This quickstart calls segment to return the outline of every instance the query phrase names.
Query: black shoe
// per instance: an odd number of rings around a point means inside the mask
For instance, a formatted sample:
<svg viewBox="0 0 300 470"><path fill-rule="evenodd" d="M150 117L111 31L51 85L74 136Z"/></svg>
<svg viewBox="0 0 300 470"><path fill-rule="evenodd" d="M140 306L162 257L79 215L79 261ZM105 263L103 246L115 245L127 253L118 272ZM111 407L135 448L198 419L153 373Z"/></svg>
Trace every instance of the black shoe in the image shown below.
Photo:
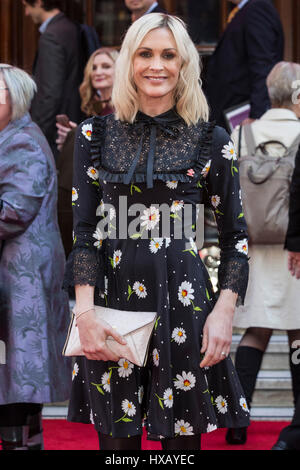
<svg viewBox="0 0 300 470"><path fill-rule="evenodd" d="M42 421L42 412L38 413L38 414L31 416L28 417L27 422L29 429L28 439L27 442L28 450L33 451L39 451L44 450L43 434Z"/></svg>
<svg viewBox="0 0 300 470"><path fill-rule="evenodd" d="M273 446L271 450L294 450L293 448L289 447L289 446L285 441L279 440L278 440L274 446Z"/></svg>
<svg viewBox="0 0 300 470"><path fill-rule="evenodd" d="M24 450L28 450L27 442L29 429L28 426L11 426L9 427L0 427L0 435L2 439L2 450L5 451Z"/></svg>
<svg viewBox="0 0 300 470"><path fill-rule="evenodd" d="M229 428L227 431L226 436L226 440L228 444L238 445L242 445L246 443L247 439L247 427L243 427L241 428Z"/></svg>

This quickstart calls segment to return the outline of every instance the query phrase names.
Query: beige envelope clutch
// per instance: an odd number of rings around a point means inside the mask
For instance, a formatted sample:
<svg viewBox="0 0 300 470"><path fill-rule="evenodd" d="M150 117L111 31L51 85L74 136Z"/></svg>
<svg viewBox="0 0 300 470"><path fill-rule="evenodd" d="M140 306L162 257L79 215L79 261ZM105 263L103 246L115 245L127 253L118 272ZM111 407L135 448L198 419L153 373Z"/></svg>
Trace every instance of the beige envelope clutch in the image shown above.
<svg viewBox="0 0 300 470"><path fill-rule="evenodd" d="M117 342L110 336L106 339L108 347L120 357L128 359L131 362L141 367L145 365L147 359L149 344L157 316L156 312L125 311L99 306L95 306L96 317L104 320L121 335L126 339L127 345L122 345ZM63 355L68 356L80 356L84 355L81 348L78 329L76 325L74 310L69 328L68 334L63 351Z"/></svg>

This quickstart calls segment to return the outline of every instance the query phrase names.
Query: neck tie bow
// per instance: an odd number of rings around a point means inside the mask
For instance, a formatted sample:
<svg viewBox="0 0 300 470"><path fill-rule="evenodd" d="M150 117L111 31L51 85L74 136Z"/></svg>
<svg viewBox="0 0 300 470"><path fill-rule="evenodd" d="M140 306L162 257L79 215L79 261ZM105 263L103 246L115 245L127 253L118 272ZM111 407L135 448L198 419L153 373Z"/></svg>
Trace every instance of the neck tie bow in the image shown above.
<svg viewBox="0 0 300 470"><path fill-rule="evenodd" d="M182 118L173 110L172 110L158 116L151 117L140 112L138 112L136 119L133 125L135 129L141 131L141 137L136 155L128 171L123 180L124 184L129 184L131 181L140 158L144 143L145 133L146 129L150 129L150 139L149 150L147 158L147 172L146 174L147 188L153 188L153 182L154 162L156 147L157 129L160 129L164 133L175 138L179 131L178 126L182 122Z"/></svg>

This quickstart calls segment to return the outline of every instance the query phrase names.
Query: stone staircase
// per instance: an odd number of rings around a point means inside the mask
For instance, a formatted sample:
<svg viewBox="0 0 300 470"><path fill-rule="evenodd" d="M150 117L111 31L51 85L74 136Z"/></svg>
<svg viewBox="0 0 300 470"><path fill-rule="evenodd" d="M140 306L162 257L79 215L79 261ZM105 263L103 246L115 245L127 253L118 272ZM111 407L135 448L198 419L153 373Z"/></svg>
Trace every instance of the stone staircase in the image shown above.
<svg viewBox="0 0 300 470"><path fill-rule="evenodd" d="M288 354L289 350L287 335L283 332L275 331L272 336L268 347L263 359L262 367L259 373L254 394L251 412L252 419L261 420L282 420L291 419L293 412L293 399L289 366L289 358ZM65 418L67 414L67 403L60 403L52 405L46 405L43 412L44 418ZM242 330L234 330L231 356L234 362L235 352L243 332Z"/></svg>
<svg viewBox="0 0 300 470"><path fill-rule="evenodd" d="M262 366L257 379L255 391L252 404L251 415L253 419L282 420L291 419L293 412L293 398L289 365L289 348L287 336L283 331L274 331L263 359ZM243 331L235 330L233 337L231 358L234 360L235 352L240 340Z"/></svg>

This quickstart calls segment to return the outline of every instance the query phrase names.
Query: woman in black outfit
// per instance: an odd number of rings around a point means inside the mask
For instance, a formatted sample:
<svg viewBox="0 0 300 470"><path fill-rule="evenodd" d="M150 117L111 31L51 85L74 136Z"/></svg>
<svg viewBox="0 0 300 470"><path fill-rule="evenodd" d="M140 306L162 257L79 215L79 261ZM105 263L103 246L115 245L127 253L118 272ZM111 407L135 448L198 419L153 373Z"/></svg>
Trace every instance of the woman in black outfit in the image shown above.
<svg viewBox="0 0 300 470"><path fill-rule="evenodd" d="M237 299L243 301L246 292L248 271L246 224L242 214L235 150L226 131L208 122L208 106L200 85L199 56L181 20L167 15L151 14L137 20L127 32L116 67L116 78L113 94L114 115L90 118L79 127L76 139L73 196L74 222L74 247L68 262L66 285L75 286L77 321L81 342L85 357L76 359L73 374L73 386L68 419L75 422L94 423L102 449L140 449L143 423L146 427L148 439L161 440L163 449L200 449L200 435L220 427L239 427L249 425L249 415L244 396L229 355L232 336L232 319ZM122 344L122 338L109 326L95 317L94 304L130 311L156 311L158 318L150 344L146 366L141 368L116 355L106 346L105 339L109 334ZM184 229L181 238L174 234L175 223L183 219L186 206L192 207L192 219L184 223L194 227L196 220L196 205L202 202L205 190L209 195L220 233L221 263L219 271L220 295L215 299L210 280L193 239ZM141 231L126 238L105 238L97 224L108 211L111 226L118 228L121 196L126 199L128 207L136 203L142 204ZM157 206L163 203L169 205L170 235L161 232L163 218ZM154 238L150 229L159 229ZM134 219L128 214L128 223Z"/></svg>

